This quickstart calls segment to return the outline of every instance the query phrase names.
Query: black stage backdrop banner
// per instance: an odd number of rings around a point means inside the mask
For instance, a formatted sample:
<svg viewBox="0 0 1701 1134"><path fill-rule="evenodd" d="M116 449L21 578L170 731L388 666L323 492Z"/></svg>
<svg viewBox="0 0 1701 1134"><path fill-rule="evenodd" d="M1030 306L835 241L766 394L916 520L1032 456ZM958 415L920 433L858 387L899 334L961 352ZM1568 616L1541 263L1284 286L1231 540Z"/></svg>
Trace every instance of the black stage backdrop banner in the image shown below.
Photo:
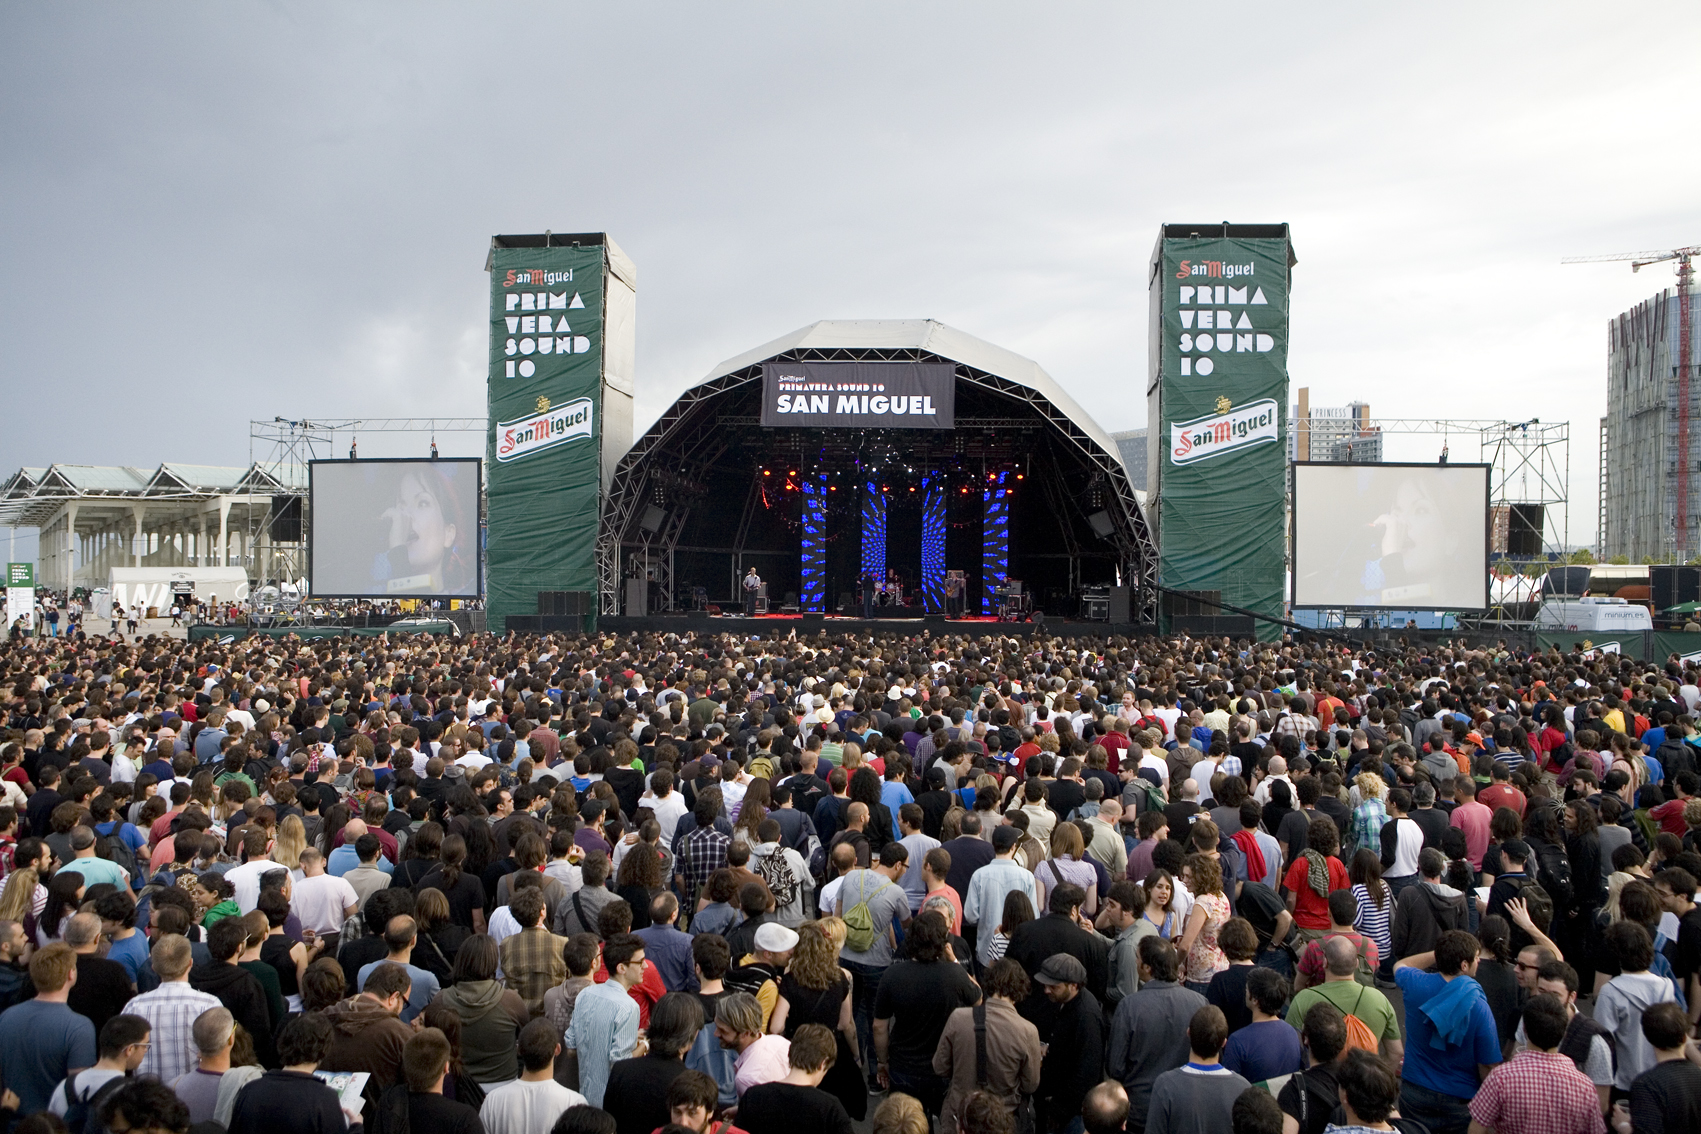
<svg viewBox="0 0 1701 1134"><path fill-rule="evenodd" d="M905 362L823 363L765 363L761 425L771 427L951 429L954 425L954 366L950 364Z"/></svg>

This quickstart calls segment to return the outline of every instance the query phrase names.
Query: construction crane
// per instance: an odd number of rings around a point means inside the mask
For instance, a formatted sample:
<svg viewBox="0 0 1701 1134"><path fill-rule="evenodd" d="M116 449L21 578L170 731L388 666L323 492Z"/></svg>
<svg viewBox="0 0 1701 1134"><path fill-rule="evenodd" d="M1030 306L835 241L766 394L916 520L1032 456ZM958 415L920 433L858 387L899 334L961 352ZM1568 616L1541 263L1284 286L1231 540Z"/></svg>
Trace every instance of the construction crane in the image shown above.
<svg viewBox="0 0 1701 1134"><path fill-rule="evenodd" d="M1688 494L1691 465L1689 439L1690 385L1692 349L1691 309L1692 257L1701 256L1701 245L1671 249L1592 256L1562 258L1561 264L1597 263L1630 261L1634 273L1651 264L1672 260L1677 261L1679 311L1677 480L1676 489L1676 540L1680 560L1688 556L1690 549L1688 539Z"/></svg>

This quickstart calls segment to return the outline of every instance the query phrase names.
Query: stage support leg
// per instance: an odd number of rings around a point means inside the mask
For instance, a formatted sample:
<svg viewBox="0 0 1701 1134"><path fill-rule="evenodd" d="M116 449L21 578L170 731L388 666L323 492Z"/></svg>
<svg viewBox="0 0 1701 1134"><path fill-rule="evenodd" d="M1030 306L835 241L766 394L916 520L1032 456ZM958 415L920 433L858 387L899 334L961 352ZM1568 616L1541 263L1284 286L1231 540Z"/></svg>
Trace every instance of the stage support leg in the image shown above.
<svg viewBox="0 0 1701 1134"><path fill-rule="evenodd" d="M803 502L799 606L801 611L815 613L824 612L826 587L825 564L827 478L824 473L817 471L802 482Z"/></svg>
<svg viewBox="0 0 1701 1134"><path fill-rule="evenodd" d="M1009 543L1009 513L1007 481L1010 474L1005 470L989 476L983 492L983 547L981 604L983 615L997 614L997 602L993 589L1005 586L1008 575Z"/></svg>
<svg viewBox="0 0 1701 1134"><path fill-rule="evenodd" d="M930 472L924 479L923 488L921 567L921 586L924 609L929 614L938 614L944 611L944 592L946 544L946 513L945 488L942 475Z"/></svg>

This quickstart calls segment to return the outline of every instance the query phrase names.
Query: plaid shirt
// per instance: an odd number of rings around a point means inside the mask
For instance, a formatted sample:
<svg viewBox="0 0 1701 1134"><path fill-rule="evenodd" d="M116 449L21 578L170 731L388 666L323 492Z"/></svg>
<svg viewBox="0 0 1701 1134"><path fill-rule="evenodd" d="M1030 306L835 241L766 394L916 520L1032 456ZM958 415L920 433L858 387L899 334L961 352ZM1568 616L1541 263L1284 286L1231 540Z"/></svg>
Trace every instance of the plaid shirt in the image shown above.
<svg viewBox="0 0 1701 1134"><path fill-rule="evenodd" d="M682 836L677 869L684 878L687 897L694 901L696 895L714 871L727 865L727 852L731 838L711 826L698 828Z"/></svg>
<svg viewBox="0 0 1701 1134"><path fill-rule="evenodd" d="M137 1076L153 1076L168 1084L198 1067L199 1057L192 1033L193 1022L205 1011L223 1006L217 997L192 989L186 981L166 981L153 991L134 997L124 1008L124 1013L142 1017L151 1024L151 1045L136 1072Z"/></svg>
<svg viewBox="0 0 1701 1134"><path fill-rule="evenodd" d="M563 980L567 974L563 954L567 939L551 933L540 926L532 926L506 938L500 943L500 958L506 986L524 1000L531 1015L535 1017L541 1013L544 994Z"/></svg>
<svg viewBox="0 0 1701 1134"><path fill-rule="evenodd" d="M1499 1134L1603 1134L1605 1128L1597 1089L1569 1058L1561 1054L1527 1050L1495 1068L1484 1081L1468 1107L1474 1121L1494 1129Z"/></svg>

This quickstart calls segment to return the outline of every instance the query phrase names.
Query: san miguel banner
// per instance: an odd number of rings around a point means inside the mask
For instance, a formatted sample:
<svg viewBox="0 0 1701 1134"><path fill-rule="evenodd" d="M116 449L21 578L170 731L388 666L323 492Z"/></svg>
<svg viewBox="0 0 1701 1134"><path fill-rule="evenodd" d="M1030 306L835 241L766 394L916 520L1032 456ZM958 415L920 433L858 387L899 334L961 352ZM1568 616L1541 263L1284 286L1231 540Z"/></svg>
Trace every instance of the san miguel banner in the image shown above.
<svg viewBox="0 0 1701 1134"><path fill-rule="evenodd" d="M955 368L952 364L900 362L843 363L781 363L765 363L761 425L776 427L950 429L954 427Z"/></svg>
<svg viewBox="0 0 1701 1134"><path fill-rule="evenodd" d="M1278 617L1282 615L1286 564L1286 421L1289 282L1294 259L1286 225L1165 225L1152 261L1149 414L1152 438L1147 476L1157 515L1161 585L1178 590L1218 592L1223 603ZM1261 639L1280 635L1278 626L1261 622L1254 628Z"/></svg>
<svg viewBox="0 0 1701 1134"><path fill-rule="evenodd" d="M604 342L604 249L600 247L497 247L491 251L490 356L488 387L489 440L487 450L487 606L491 628L500 631L509 615L535 615L538 590L597 590L595 543L600 508L599 451Z"/></svg>

